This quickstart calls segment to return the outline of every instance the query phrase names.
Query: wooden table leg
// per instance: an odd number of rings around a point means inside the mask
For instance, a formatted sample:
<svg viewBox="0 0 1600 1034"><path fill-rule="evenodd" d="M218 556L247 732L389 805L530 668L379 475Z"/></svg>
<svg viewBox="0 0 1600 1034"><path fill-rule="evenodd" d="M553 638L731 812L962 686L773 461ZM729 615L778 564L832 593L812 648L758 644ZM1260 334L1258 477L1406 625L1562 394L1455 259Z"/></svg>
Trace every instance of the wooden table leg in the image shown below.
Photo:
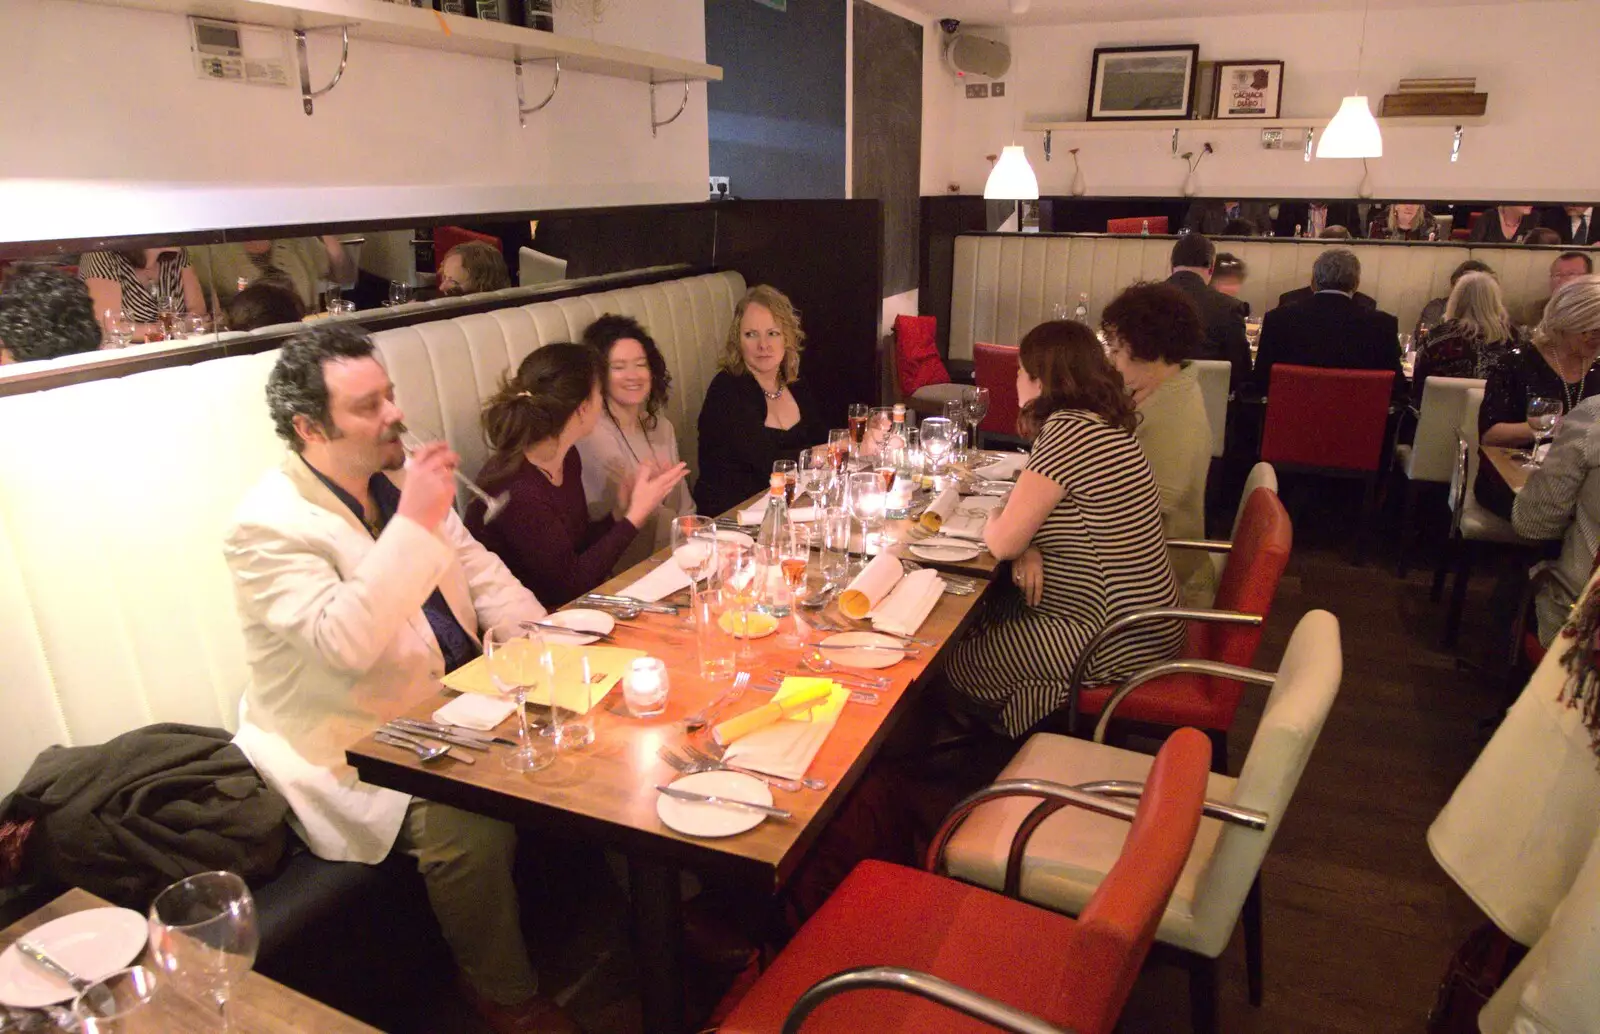
<svg viewBox="0 0 1600 1034"><path fill-rule="evenodd" d="M644 1030L657 1034L683 1034L686 1030L680 873L676 867L630 857L629 864L633 947L637 963Z"/></svg>

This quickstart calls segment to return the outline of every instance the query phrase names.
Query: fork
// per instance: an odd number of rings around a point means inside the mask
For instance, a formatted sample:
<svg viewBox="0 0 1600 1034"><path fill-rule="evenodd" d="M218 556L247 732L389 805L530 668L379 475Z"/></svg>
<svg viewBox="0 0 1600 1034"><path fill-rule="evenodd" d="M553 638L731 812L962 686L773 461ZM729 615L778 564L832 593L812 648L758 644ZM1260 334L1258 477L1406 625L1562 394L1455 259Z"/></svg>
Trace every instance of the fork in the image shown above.
<svg viewBox="0 0 1600 1034"><path fill-rule="evenodd" d="M932 646L939 645L939 641L930 639L874 630L877 634L889 636L903 642L926 646ZM825 620L813 620L807 622L820 631L833 632L863 631L861 629L842 626Z"/></svg>
<svg viewBox="0 0 1600 1034"><path fill-rule="evenodd" d="M775 788L791 792L798 792L803 786L798 782L767 775L756 771L736 768L715 760L699 760L679 755L663 745L658 751L658 756L671 767L685 775L717 770L735 771L758 779Z"/></svg>
<svg viewBox="0 0 1600 1034"><path fill-rule="evenodd" d="M684 723L687 731L694 732L702 728L728 705L741 697L750 680L750 673L741 670L736 675L732 685L726 692L698 711L686 717Z"/></svg>
<svg viewBox="0 0 1600 1034"><path fill-rule="evenodd" d="M730 764L722 758L700 749L691 744L684 744L684 752L693 763L709 765L724 770L750 775L767 781L780 788L786 788L784 784L794 785L794 781L779 779L757 771ZM799 785L812 790L824 790L829 786L826 780L806 777L799 780Z"/></svg>

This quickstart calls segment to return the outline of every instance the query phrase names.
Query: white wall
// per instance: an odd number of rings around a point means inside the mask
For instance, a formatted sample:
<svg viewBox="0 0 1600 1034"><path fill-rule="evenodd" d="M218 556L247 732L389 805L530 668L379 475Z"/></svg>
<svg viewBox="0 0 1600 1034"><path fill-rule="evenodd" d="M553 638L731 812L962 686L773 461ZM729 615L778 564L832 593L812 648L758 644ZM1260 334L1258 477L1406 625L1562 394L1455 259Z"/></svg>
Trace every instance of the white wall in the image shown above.
<svg viewBox="0 0 1600 1034"><path fill-rule="evenodd" d="M1600 136L1594 132L1594 113L1600 109L1600 70L1595 63L1600 0L1371 11L1358 83L1374 105L1404 77L1472 75L1489 98L1486 125L1466 128L1459 163L1449 163L1451 127L1389 127L1384 130L1385 156L1369 163L1377 196L1430 198L1559 200L1600 197ZM934 167L924 171L925 193L943 193L943 181L959 182L963 193L980 193L989 168L984 156L1013 141L1024 144L1045 194L1067 194L1072 174L1067 148L1079 147L1090 195L1178 195L1186 165L1170 156L1170 130L1054 134L1054 160L1043 162L1042 134L1020 132L1022 121L1083 119L1093 49L1099 46L1198 42L1202 60L1282 59L1286 62L1282 115L1328 119L1355 85L1362 13L1281 14L1029 27L1009 34L1014 57L1005 99L967 100L951 74L935 68L925 87L945 112L924 134L943 140L923 147ZM1298 150L1262 151L1257 132L1262 124L1181 135L1180 152L1210 140L1218 150L1199 166L1200 193L1263 196L1354 196L1362 174L1360 161L1303 160Z"/></svg>
<svg viewBox="0 0 1600 1034"><path fill-rule="evenodd" d="M187 207L201 211L193 227L320 219L331 206L350 218L402 217L464 211L703 200L708 166L705 87L696 83L683 116L652 139L647 85L567 71L554 102L519 129L510 62L352 39L349 69L335 91L317 100L315 116L303 115L298 90L203 81L194 72L184 17L60 0L0 0L0 193L0 241L68 236L168 230ZM692 60L705 60L703 0L608 0L603 21L591 27L558 21L557 31ZM313 85L324 83L338 62L338 37L318 32L310 40ZM549 73L533 65L524 70L530 99L541 97ZM678 96L675 85L662 90L663 111L670 111Z"/></svg>

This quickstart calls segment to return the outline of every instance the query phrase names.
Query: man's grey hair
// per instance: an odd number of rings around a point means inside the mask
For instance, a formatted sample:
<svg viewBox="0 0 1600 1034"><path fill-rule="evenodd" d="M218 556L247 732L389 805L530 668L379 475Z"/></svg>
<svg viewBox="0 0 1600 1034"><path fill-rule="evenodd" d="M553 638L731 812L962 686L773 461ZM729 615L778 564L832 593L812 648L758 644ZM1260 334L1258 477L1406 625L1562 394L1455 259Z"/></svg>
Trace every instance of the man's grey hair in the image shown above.
<svg viewBox="0 0 1600 1034"><path fill-rule="evenodd" d="M1312 284L1315 291L1335 290L1353 294L1360 283L1360 265L1357 256L1350 249L1334 248L1322 252L1315 261L1312 272Z"/></svg>

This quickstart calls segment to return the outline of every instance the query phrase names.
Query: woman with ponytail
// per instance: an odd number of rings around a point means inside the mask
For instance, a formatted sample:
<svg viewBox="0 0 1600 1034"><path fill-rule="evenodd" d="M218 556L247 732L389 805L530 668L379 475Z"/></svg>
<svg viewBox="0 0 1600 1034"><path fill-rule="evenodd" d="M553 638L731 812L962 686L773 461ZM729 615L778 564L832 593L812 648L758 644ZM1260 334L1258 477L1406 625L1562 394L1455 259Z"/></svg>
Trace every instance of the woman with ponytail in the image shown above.
<svg viewBox="0 0 1600 1034"><path fill-rule="evenodd" d="M602 367L594 350L577 343L553 343L533 351L485 404L481 422L492 453L478 480L491 493L510 492L510 503L492 523L484 523L484 503L475 500L467 510L466 524L475 537L504 561L509 569L545 606L554 609L600 584L649 518L688 473L683 463L662 469L643 463L619 489L613 513L591 522L584 493L581 460L574 445L593 430L602 412Z"/></svg>

